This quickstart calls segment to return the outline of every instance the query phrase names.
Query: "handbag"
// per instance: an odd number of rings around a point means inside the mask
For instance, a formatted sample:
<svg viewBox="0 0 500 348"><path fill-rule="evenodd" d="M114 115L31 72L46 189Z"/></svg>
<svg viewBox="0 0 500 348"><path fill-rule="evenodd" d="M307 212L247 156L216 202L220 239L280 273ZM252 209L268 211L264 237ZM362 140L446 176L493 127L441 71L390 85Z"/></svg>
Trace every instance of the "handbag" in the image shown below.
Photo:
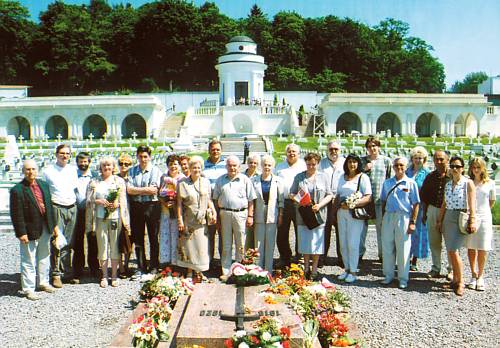
<svg viewBox="0 0 500 348"><path fill-rule="evenodd" d="M371 199L369 203L366 205L362 207L357 207L353 209L350 210L351 214L354 219L362 220L366 220L375 219L376 214L375 211L375 205L373 199ZM357 188L356 192L359 192L361 178L363 174L361 174L358 180Z"/></svg>
<svg viewBox="0 0 500 348"><path fill-rule="evenodd" d="M317 219L315 214L312 209L312 203L311 205L301 206L298 207L298 209L299 213L308 229L312 230L313 229L319 226L320 226L320 224Z"/></svg>
<svg viewBox="0 0 500 348"><path fill-rule="evenodd" d="M459 212L458 223L459 231L461 234L468 235L471 233L469 226L469 222L470 214L468 207L467 194L467 184L466 182L465 191L466 209L465 211L461 211Z"/></svg>

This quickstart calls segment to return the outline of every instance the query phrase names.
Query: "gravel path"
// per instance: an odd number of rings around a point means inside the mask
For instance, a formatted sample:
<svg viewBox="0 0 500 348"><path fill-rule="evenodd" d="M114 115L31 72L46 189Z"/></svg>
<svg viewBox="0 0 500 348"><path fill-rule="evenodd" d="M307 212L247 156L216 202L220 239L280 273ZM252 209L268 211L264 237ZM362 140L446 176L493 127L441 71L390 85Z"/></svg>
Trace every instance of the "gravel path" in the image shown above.
<svg viewBox="0 0 500 348"><path fill-rule="evenodd" d="M378 285L382 279L381 266L376 260L376 242L373 230L369 232L367 258L363 263L358 281L352 285L339 284L338 288L347 293L352 299L351 313L353 320L358 326L366 347L500 347L498 298L499 272L497 257L498 252L490 253L486 273L487 290L483 293L467 289L464 298L458 298L447 288L445 279L427 280L424 275L430 268L430 260L420 261L421 272L412 273L408 289L399 290L396 283L388 288ZM1 233L0 238L0 303L0 347L103 347L108 345L130 313L138 296L139 282L122 281L120 287L100 289L97 283L84 282L79 285L66 285L54 294L41 294L41 301L31 302L20 296L19 249L17 240L12 233ZM334 276L341 272L335 265L322 268L322 273L336 283ZM498 231L495 236L497 251L500 244ZM466 280L470 275L466 261ZM334 254L334 247L329 251Z"/></svg>

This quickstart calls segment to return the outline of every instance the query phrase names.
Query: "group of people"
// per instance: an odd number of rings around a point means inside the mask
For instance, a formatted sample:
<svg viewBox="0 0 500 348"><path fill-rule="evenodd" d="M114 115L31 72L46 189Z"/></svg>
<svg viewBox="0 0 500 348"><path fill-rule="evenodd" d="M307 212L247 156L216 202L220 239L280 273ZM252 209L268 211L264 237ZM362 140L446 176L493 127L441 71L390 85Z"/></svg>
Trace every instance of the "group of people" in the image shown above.
<svg viewBox="0 0 500 348"><path fill-rule="evenodd" d="M350 284L357 280L358 266L366 250L365 244L368 227L367 216L358 216L353 210L371 211L377 233L378 255L383 264L384 284L390 284L395 278L395 266L400 288L407 288L410 270L418 270L417 260L428 257L430 248L433 265L428 277L441 277L441 252L443 235L448 253L449 272L456 295L464 295L463 265L458 250L467 244L472 277L467 286L479 290L485 290L484 267L492 242L492 225L491 208L495 201L495 185L488 177L483 159L474 157L469 166L469 179L464 176L464 160L458 157L449 158L445 151L434 151L434 172L427 168L427 151L422 146L411 150L410 164L403 156L392 160L380 154L380 141L370 136L365 143L367 154L364 158L350 153L344 158L339 142L330 141L326 158L310 152L302 160L299 145L289 144L286 148L286 160L277 164L272 156L246 155L247 169L242 173L239 157L222 158L222 143L217 140L210 141L208 158L169 155L166 160L167 169L165 173L151 163L151 149L143 144L137 148L135 167L131 156L124 154L117 159L105 156L99 160L99 174L90 170L91 156L83 151L76 156L76 167L70 164L70 146L62 144L56 148L56 163L45 169L39 180L37 165L32 159L23 162L24 179L11 190L10 207L13 226L21 247L21 269L22 289L29 300L39 299L35 291L37 284L40 291L52 292L67 282L79 284L85 264L84 240L87 240L87 263L92 276L99 278L100 287L119 286L119 277L139 278L146 272L154 273L168 264L185 268L187 277L199 282L207 279L204 272L218 268L214 261L216 236L219 245L221 281L228 279L234 251L236 260L240 260L248 248L259 249L259 266L273 272L273 255L277 245L282 269L291 265L293 253L290 242L290 226L294 225L296 259L303 257L306 278L318 279L318 270L326 263L333 230L336 232L338 264L344 270L337 278ZM459 212L468 212L468 236L459 232ZM138 268L131 274L128 264L134 250ZM303 196L309 196L309 218L301 207ZM149 244L149 263L147 262L144 241L147 229ZM59 243L63 236L67 243ZM315 223L309 224L311 215Z"/></svg>

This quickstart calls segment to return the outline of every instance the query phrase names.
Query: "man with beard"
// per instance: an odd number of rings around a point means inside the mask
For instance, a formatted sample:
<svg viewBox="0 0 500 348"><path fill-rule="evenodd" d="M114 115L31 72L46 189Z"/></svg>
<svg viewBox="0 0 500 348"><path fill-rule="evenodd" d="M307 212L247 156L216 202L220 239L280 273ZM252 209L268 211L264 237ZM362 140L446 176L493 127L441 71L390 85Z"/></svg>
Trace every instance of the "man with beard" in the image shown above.
<svg viewBox="0 0 500 348"><path fill-rule="evenodd" d="M91 159L89 153L85 152L80 152L76 157L78 181L76 196L77 208L77 219L75 229L73 263L74 275L71 282L74 284L79 284L85 265L84 244L85 230L85 217L86 193L88 185L91 179L97 176L97 173L91 171L90 168ZM97 258L97 243L95 231L86 235L87 241L87 261L92 277L99 277L99 264Z"/></svg>
<svg viewBox="0 0 500 348"><path fill-rule="evenodd" d="M332 227L334 227L336 232L336 240L337 264L343 268L342 255L341 257L339 238L338 229L334 215L337 211L334 211L333 203L337 192L337 188L340 177L344 174L343 167L345 158L341 156L341 145L336 141L330 141L327 146L328 150L327 157L322 159L319 164L319 170L327 174L331 180L331 189L333 196L332 202L328 204L327 219L325 226L325 246L324 255L320 259L318 267L322 267L326 263L326 259L328 254L328 250L330 246Z"/></svg>

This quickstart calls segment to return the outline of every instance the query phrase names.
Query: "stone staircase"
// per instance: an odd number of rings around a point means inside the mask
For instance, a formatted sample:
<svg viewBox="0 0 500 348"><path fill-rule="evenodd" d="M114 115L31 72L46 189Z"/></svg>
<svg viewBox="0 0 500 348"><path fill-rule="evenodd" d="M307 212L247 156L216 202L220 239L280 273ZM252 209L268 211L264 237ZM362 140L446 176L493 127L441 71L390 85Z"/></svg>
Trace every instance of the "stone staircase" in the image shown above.
<svg viewBox="0 0 500 348"><path fill-rule="evenodd" d="M222 156L226 157L230 155L236 155L242 162L243 158L244 140L244 135L236 137L231 137L221 138L222 148ZM266 144L262 138L263 137L251 136L247 136L248 140L251 144L250 149L250 154L256 154L263 155L268 153L268 149L266 148Z"/></svg>
<svg viewBox="0 0 500 348"><path fill-rule="evenodd" d="M10 214L8 210L1 210L0 213L0 233L7 232L13 232L13 227L11 221Z"/></svg>
<svg viewBox="0 0 500 348"><path fill-rule="evenodd" d="M163 122L160 127L159 138L176 137L178 136L180 129L183 124L185 116L184 114L173 114L173 113L168 115Z"/></svg>

